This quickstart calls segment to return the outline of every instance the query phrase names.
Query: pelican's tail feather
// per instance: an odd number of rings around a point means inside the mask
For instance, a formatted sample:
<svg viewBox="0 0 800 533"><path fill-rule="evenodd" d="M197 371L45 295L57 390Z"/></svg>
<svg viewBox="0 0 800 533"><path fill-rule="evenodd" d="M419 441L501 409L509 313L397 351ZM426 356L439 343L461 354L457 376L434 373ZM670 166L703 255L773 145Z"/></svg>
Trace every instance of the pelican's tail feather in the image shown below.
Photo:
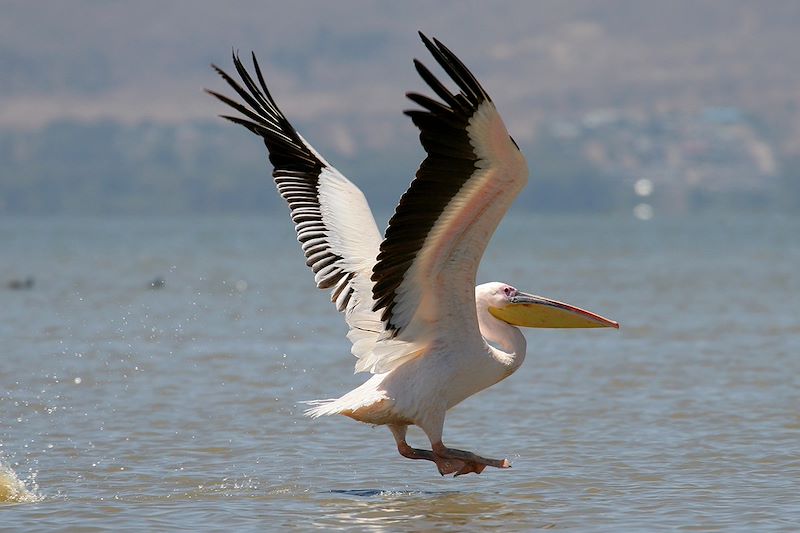
<svg viewBox="0 0 800 533"><path fill-rule="evenodd" d="M388 417L394 416L392 410L394 403L379 386L386 375L374 375L370 380L339 398L333 399L314 400L302 402L311 407L304 411L305 416L313 418L330 415L341 414L363 422L378 424L388 423Z"/></svg>
<svg viewBox="0 0 800 533"><path fill-rule="evenodd" d="M312 418L316 418L329 415L338 414L341 412L341 408L337 404L341 399L323 399L321 400L314 400L304 401L300 403L312 406L304 411L304 415Z"/></svg>

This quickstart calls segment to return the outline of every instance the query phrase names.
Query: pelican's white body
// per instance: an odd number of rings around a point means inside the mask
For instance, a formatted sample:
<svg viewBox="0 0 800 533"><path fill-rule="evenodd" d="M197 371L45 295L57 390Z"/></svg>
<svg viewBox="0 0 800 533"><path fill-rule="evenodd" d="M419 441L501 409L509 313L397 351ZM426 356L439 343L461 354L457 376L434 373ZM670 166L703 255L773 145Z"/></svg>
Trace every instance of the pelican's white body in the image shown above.
<svg viewBox="0 0 800 533"><path fill-rule="evenodd" d="M424 352L388 372L373 375L367 382L338 399L319 401L306 413L313 417L336 414L342 414L363 422L372 424L417 425L427 432L437 433L437 427L441 427L445 412L465 399L511 375L523 363L526 352L526 340L519 329L495 318L487 311L491 304L490 299L505 284L489 283L476 287L475 293L479 331L465 327L457 336L447 335L432 343Z"/></svg>

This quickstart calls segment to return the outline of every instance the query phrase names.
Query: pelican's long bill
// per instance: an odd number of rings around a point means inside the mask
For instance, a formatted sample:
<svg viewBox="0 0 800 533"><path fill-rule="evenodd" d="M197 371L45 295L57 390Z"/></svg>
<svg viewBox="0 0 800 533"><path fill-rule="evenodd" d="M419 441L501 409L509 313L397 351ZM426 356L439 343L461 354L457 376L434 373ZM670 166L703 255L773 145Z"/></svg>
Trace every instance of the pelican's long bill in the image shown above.
<svg viewBox="0 0 800 533"><path fill-rule="evenodd" d="M619 323L582 309L557 301L538 296L520 292L512 298L510 304L502 308L489 307L489 312L497 318L513 325L525 327L540 328L595 328L608 327L619 328Z"/></svg>

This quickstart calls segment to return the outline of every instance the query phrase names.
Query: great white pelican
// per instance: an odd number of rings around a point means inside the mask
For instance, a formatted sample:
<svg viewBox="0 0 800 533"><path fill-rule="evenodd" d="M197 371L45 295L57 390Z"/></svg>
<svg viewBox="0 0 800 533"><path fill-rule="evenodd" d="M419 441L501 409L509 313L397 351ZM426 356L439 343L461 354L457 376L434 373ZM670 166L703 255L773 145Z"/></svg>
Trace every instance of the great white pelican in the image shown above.
<svg viewBox="0 0 800 533"><path fill-rule="evenodd" d="M257 84L235 53L232 60L242 82L213 67L241 98L240 102L213 91L208 92L241 114L223 117L263 137L279 193L287 201L301 247L319 288L331 290L331 299L348 324L356 371L373 374L364 384L338 398L312 401L306 415L313 417L340 414L365 423L389 426L402 457L433 461L441 474L481 473L486 467L509 468L510 461L493 459L445 446L442 439L446 412L465 399L513 374L525 360L527 342L518 327L565 328L619 327L618 323L574 306L523 292L508 283L493 282L475 286L479 261L496 227L527 181L528 169L524 156L510 136L491 98L464 64L443 44L420 33L423 43L460 91L454 94L418 60L413 61L418 73L440 100L409 92L406 96L422 109L404 111L420 131L420 141L427 154L390 220L382 238L362 191L326 161L292 126L269 93L256 58L252 58ZM431 442L431 450L413 448L405 441L408 425L419 426Z"/></svg>

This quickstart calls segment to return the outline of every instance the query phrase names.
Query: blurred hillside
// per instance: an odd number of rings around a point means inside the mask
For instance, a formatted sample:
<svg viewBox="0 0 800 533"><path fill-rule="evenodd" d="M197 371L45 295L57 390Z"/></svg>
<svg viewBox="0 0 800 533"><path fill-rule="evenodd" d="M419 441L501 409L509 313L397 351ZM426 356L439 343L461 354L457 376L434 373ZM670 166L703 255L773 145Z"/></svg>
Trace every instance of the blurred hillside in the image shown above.
<svg viewBox="0 0 800 533"><path fill-rule="evenodd" d="M330 160L359 184L379 209L389 209L407 184L422 156L413 126L400 112L409 106L402 93L423 88L410 63L413 56L431 64L415 33L418 28L443 40L471 67L493 97L530 162L532 182L519 203L530 209L612 211L638 209L639 215L713 208L800 210L800 4L790 1L677 1L661 3L628 0L494 3L437 2L374 3L357 1L284 3L187 1L75 2L4 2L0 38L0 211L13 213L90 212L154 213L264 211L280 204L268 182L263 146L248 132L214 118L223 108L200 91L224 86L207 65L212 62L229 69L231 47L256 51L275 96L290 119Z"/></svg>

